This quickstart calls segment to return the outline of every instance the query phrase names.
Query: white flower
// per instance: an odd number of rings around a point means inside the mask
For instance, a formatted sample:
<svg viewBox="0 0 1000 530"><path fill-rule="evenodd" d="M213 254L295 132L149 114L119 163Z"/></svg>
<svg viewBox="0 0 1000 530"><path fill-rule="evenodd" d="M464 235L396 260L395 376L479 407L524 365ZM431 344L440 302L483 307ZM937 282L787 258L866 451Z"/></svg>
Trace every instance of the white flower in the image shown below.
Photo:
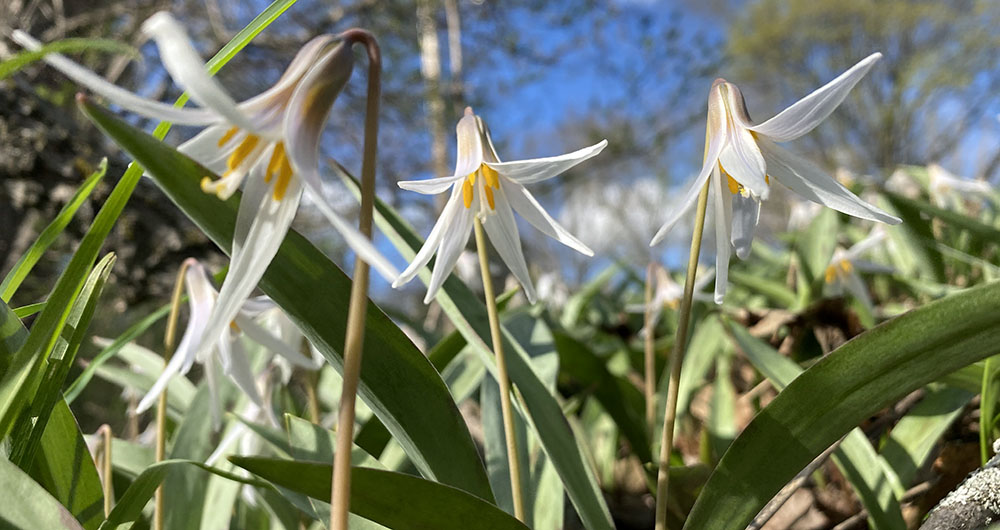
<svg viewBox="0 0 1000 530"><path fill-rule="evenodd" d="M985 181L960 178L949 172L937 164L932 164L927 167L929 195L938 207L948 209L957 210L961 207L963 199L970 195L978 195L989 196L993 191L992 187Z"/></svg>
<svg viewBox="0 0 1000 530"><path fill-rule="evenodd" d="M877 53L868 57L835 79L766 121L756 124L749 117L742 94L736 86L721 79L715 81L710 91L704 163L700 172L650 244L654 245L663 239L672 226L693 206L700 191L709 179L709 201L714 208L717 251L715 301L721 303L726 290L731 248L735 247L737 256L742 259L748 256L759 216L760 201L768 199L771 177L804 198L856 217L893 224L900 223L899 219L861 200L816 165L786 150L775 143L795 139L811 131L843 101L850 90L868 71L882 55Z"/></svg>
<svg viewBox="0 0 1000 530"><path fill-rule="evenodd" d="M353 65L353 54L349 46L330 34L314 38L301 49L276 84L259 95L237 104L209 73L180 24L166 12L156 13L143 24L142 30L156 41L166 70L201 108L181 108L144 98L113 85L92 72L58 54L46 54L45 61L75 81L121 107L152 118L184 125L205 126L204 130L177 149L211 170L223 174L217 181L207 176L201 182L202 189L226 199L247 181L237 217L230 270L201 342L204 348L210 347L225 331L257 285L289 229L304 190L310 192L315 204L353 250L390 281L398 275L394 268L359 231L338 216L322 195L318 166L320 136L333 103L350 76ZM15 31L12 38L28 49L38 49L42 44L23 32Z"/></svg>
<svg viewBox="0 0 1000 530"><path fill-rule="evenodd" d="M206 348L201 346L200 341L216 308L218 296L205 269L197 260L188 259L184 281L189 303L190 313L184 334L172 357L159 377L137 406L136 413L141 413L150 408L175 374L186 374L196 360L205 367L207 381L213 398L218 395L215 385L215 362L212 357L213 349L223 370L256 405L263 406L263 399L255 383L248 359L241 342L241 335L246 337L296 365L311 368L315 367L314 361L297 350L301 341L290 343L283 341L261 326L257 321L261 314L276 308L275 304L265 297L253 298L245 301L222 334ZM218 413L218 399L213 413Z"/></svg>
<svg viewBox="0 0 1000 530"><path fill-rule="evenodd" d="M429 261L436 251L437 259L424 302L428 304L454 267L468 239L475 215L479 215L488 236L501 257L523 288L529 302L534 303L536 297L522 251L520 237L513 214L514 209L530 223L547 235L588 256L592 256L593 252L556 222L523 185L549 179L600 153L607 144L606 140L592 146L567 154L553 157L518 161L500 162L485 124L467 107L457 126L457 159L455 175L418 181L398 182L401 188L425 194L439 194L451 188L451 196L423 246L408 267L392 285L397 287L410 281Z"/></svg>
<svg viewBox="0 0 1000 530"><path fill-rule="evenodd" d="M891 273L894 268L861 260L861 255L871 250L882 243L886 239L887 233L880 227L875 229L866 237L846 250L840 247L836 249L828 266L825 271L825 282L831 294L838 296L843 294L845 290L862 302L870 312L874 309L868 290L857 271L876 273Z"/></svg>
<svg viewBox="0 0 1000 530"><path fill-rule="evenodd" d="M655 328L665 306L675 310L679 307L684 291L684 286L675 282L665 268L657 266L655 274L655 283L653 299L648 304L630 304L625 307L626 311L632 313L645 313L647 309L652 311L652 318L649 324ZM700 272L693 288L693 299L707 301L712 298L700 292L712 279L711 270ZM643 337L647 331L645 324L639 333Z"/></svg>

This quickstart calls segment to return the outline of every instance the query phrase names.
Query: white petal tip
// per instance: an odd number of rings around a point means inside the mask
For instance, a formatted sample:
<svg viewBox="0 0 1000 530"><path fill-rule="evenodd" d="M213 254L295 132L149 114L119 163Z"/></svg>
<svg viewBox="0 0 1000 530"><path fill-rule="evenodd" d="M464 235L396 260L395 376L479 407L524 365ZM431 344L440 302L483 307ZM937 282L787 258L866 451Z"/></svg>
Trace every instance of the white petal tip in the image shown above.
<svg viewBox="0 0 1000 530"><path fill-rule="evenodd" d="M175 25L176 21L170 13L166 11L159 11L151 16L143 23L141 28L142 32L151 35L156 33L171 25Z"/></svg>
<svg viewBox="0 0 1000 530"><path fill-rule="evenodd" d="M890 225L898 225L902 223L901 219L894 216L890 216L889 220L884 222Z"/></svg>
<svg viewBox="0 0 1000 530"><path fill-rule="evenodd" d="M718 305L722 305L724 298L724 294L715 294L714 299L714 303Z"/></svg>
<svg viewBox="0 0 1000 530"><path fill-rule="evenodd" d="M751 249L748 248L744 249L737 249L736 254L739 259L744 260L748 258L750 254L750 250Z"/></svg>

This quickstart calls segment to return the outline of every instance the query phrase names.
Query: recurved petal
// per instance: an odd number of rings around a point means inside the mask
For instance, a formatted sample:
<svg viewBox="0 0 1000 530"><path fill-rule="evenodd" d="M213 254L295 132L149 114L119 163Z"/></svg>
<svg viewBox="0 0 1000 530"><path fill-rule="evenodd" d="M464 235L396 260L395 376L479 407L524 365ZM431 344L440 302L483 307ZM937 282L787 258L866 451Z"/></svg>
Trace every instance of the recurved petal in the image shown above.
<svg viewBox="0 0 1000 530"><path fill-rule="evenodd" d="M741 194L735 194L732 198L733 217L732 226L732 243L736 250L737 256L741 259L745 259L749 256L756 226L759 220L760 202L752 197L745 197Z"/></svg>
<svg viewBox="0 0 1000 530"><path fill-rule="evenodd" d="M452 224L452 220L462 207L461 190L455 189L421 248L407 267L392 284L393 288L398 288L413 279L418 273L430 260L439 247L446 229Z"/></svg>
<svg viewBox="0 0 1000 530"><path fill-rule="evenodd" d="M730 233L730 228L732 224L732 206L731 201L732 194L723 189L720 177L712 180L710 198L714 201L716 242L717 251L716 258L716 279L714 299L716 304L722 304L728 285L728 267L731 254Z"/></svg>
<svg viewBox="0 0 1000 530"><path fill-rule="evenodd" d="M387 281L392 282L396 280L399 274L395 267L374 246L371 241L356 228L340 217L328 203L319 188L314 187L313 182L319 182L318 176L313 179L304 179L305 187L314 203L327 220L341 235L352 250L374 269Z"/></svg>
<svg viewBox="0 0 1000 530"><path fill-rule="evenodd" d="M510 204L506 201L502 187L495 200L495 209L493 215L487 215L482 223L492 244L515 277L522 286L529 303L534 304L536 300L536 294L526 264L516 223Z"/></svg>
<svg viewBox="0 0 1000 530"><path fill-rule="evenodd" d="M205 353L229 331L230 324L240 312L241 308L256 287L288 231L302 195L299 179L292 179L285 196L281 201L263 200L257 206L257 213L250 225L240 246L242 251L231 260L230 267L200 341L199 355ZM253 186L267 186L262 179L251 179L248 183L248 194L254 195ZM241 209L255 206L248 202L240 205ZM230 369L223 357L223 367L228 373Z"/></svg>
<svg viewBox="0 0 1000 530"><path fill-rule="evenodd" d="M665 238L669 231L684 214L691 209L706 181L717 167L719 158L728 136L725 128L716 128L710 127L707 137L708 144L702 169L698 175L677 202L672 200L671 211L664 225L660 228L651 241L649 246L654 246ZM712 120L712 111L709 115L710 125Z"/></svg>
<svg viewBox="0 0 1000 530"><path fill-rule="evenodd" d="M228 368L224 367L226 374L230 376L236 384L250 399L255 404L259 406L263 406L263 399L260 394L250 366L248 357L240 341L223 339L225 346L221 344L219 348L220 353L227 350L231 360Z"/></svg>
<svg viewBox="0 0 1000 530"><path fill-rule="evenodd" d="M181 25L170 14L161 11L153 15L143 23L142 30L156 41L164 66L176 83L189 93L192 99L200 105L211 109L231 123L247 130L255 130L254 124L237 108L236 103L214 78L208 75L204 62L193 47L189 38Z"/></svg>
<svg viewBox="0 0 1000 530"><path fill-rule="evenodd" d="M553 219L538 202L536 198L524 187L514 181L501 180L500 185L506 199L509 203L523 218L542 232L569 247L587 256L594 256L593 251Z"/></svg>
<svg viewBox="0 0 1000 530"><path fill-rule="evenodd" d="M174 355L167 364L148 392L142 398L136 408L136 415L144 412L152 406L174 376L179 373L182 365L186 362L187 358L182 355ZM193 357L194 351L189 353Z"/></svg>
<svg viewBox="0 0 1000 530"><path fill-rule="evenodd" d="M606 139L596 144L567 154L551 157L505 162L486 162L486 165L497 171L501 175L522 184L528 184L542 181L556 176L568 170L582 162L599 154L608 144Z"/></svg>
<svg viewBox="0 0 1000 530"><path fill-rule="evenodd" d="M766 160L769 174L796 193L805 198L846 214L860 218L890 224L899 224L901 220L862 200L849 191L832 177L812 163L761 137L759 143Z"/></svg>
<svg viewBox="0 0 1000 530"><path fill-rule="evenodd" d="M470 108L466 108L465 113L456 126L457 150L455 176L466 176L478 170L483 162L483 145L478 123L475 116Z"/></svg>
<svg viewBox="0 0 1000 530"><path fill-rule="evenodd" d="M440 287L451 273L458 259L468 240L472 226L475 209L469 208L462 208L457 211L452 220L445 229L442 236L427 293L424 299L424 303L429 303L434 297Z"/></svg>
<svg viewBox="0 0 1000 530"><path fill-rule="evenodd" d="M185 262L189 265L185 273L185 289L187 293L190 312L187 327L174 355L186 359L179 373L187 373L190 369L200 347L198 341L202 336L213 310L217 293L207 272L201 264L196 260L190 258Z"/></svg>
<svg viewBox="0 0 1000 530"><path fill-rule="evenodd" d="M258 112L281 101L282 99L290 97L292 90L306 72L315 65L320 55L325 51L326 47L334 41L334 35L320 35L312 39L300 49L277 82L267 90L239 104L238 107L249 113Z"/></svg>
<svg viewBox="0 0 1000 530"><path fill-rule="evenodd" d="M466 178L467 174L421 180L401 181L397 183L399 187L406 190L429 195L438 194L447 190L456 183Z"/></svg>
<svg viewBox="0 0 1000 530"><path fill-rule="evenodd" d="M206 109L185 109L147 99L119 87L107 81L98 75L58 53L49 53L42 59L74 81L123 108L141 115L178 124L202 126L220 122L221 118L215 111ZM41 43L23 31L15 30L11 37L19 44L29 50L37 50L42 47Z"/></svg>
<svg viewBox="0 0 1000 530"><path fill-rule="evenodd" d="M272 353L283 357L293 364L302 367L311 369L316 367L311 358L305 356L297 349L297 345L290 344L280 339L264 328L256 323L253 319L242 316L237 316L236 321L237 325L247 337L264 347Z"/></svg>
<svg viewBox="0 0 1000 530"><path fill-rule="evenodd" d="M750 127L756 133L767 136L775 141L788 141L799 137L809 132L833 112L843 101L852 88L860 81L881 57L881 53L873 53L836 78L763 123Z"/></svg>

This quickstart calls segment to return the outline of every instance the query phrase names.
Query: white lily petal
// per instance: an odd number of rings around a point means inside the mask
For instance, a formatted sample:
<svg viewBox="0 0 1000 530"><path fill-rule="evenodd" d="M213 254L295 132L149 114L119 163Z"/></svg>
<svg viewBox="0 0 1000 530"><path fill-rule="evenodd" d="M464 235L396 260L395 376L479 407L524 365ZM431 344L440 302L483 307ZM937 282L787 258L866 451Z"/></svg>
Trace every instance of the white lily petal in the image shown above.
<svg viewBox="0 0 1000 530"><path fill-rule="evenodd" d="M674 225L695 203L700 192L709 176L717 169L719 157L726 142L727 135L724 127L707 136L708 145L703 166L700 172L678 201L672 201L671 207L672 211L663 226L659 229L650 242L650 246L654 246L664 239Z"/></svg>
<svg viewBox="0 0 1000 530"><path fill-rule="evenodd" d="M476 209L463 207L454 216L451 222L445 229L441 237L441 241L437 251L437 255L428 289L424 299L424 303L430 303L440 287L452 272L457 261L469 238Z"/></svg>
<svg viewBox="0 0 1000 530"><path fill-rule="evenodd" d="M277 309L278 306L266 295L261 295L259 296L252 297L245 301L240 310L241 315L249 317L256 317L265 312Z"/></svg>
<svg viewBox="0 0 1000 530"><path fill-rule="evenodd" d="M510 206L520 214L524 219L546 235L575 250L589 257L595 255L591 249L570 233L550 216L531 193L523 186L516 182L504 179L500 179L501 188Z"/></svg>
<svg viewBox="0 0 1000 530"><path fill-rule="evenodd" d="M323 196L319 189L314 189L310 183L306 180L306 189L312 198L314 203L327 220L341 235L349 247L359 256L382 276L386 281L393 282L398 278L399 273L393 265L374 246L371 241L352 225L348 223L336 213Z"/></svg>
<svg viewBox="0 0 1000 530"><path fill-rule="evenodd" d="M187 92L195 102L204 107L211 109L231 123L249 131L255 131L255 124L250 121L244 113L237 108L237 104L215 79L208 74L204 62L192 45L188 36L181 25L169 13L161 11L153 15L142 24L142 31L156 41L164 66L175 82Z"/></svg>
<svg viewBox="0 0 1000 530"><path fill-rule="evenodd" d="M334 41L335 37L331 35L320 35L312 39L300 49L277 82L265 91L243 102L239 103L238 107L246 113L251 114L260 112L267 108L281 104L291 96L291 92L304 74L316 64L320 55L324 52L326 47Z"/></svg>
<svg viewBox="0 0 1000 530"><path fill-rule="evenodd" d="M213 356L209 356L204 364L205 374L205 379L207 382L211 403L212 401L211 412L213 430L217 430L221 427L222 419L222 406L219 386L217 360Z"/></svg>
<svg viewBox="0 0 1000 530"><path fill-rule="evenodd" d="M879 246L886 239L887 235L886 231L880 226L872 230L870 234L860 241L851 246L844 254L845 259L853 261L865 253Z"/></svg>
<svg viewBox="0 0 1000 530"><path fill-rule="evenodd" d="M229 271L223 284L214 309L201 339L200 352L205 352L228 331L230 324L238 314L244 302L248 299L279 248L290 226L298 206L302 193L300 181L293 178L283 199L279 201L265 200L258 205L257 213L248 230L238 259L231 259ZM241 203L240 208L251 207L248 203ZM224 366L228 373L230 368Z"/></svg>
<svg viewBox="0 0 1000 530"><path fill-rule="evenodd" d="M265 205L264 201L269 200L272 192L270 184L265 181L263 173L265 169L262 165L258 164L252 168L241 198L240 206L238 210L232 245L231 261L240 261L250 228L258 217L259 213ZM266 156L270 157L271 149Z"/></svg>
<svg viewBox="0 0 1000 530"><path fill-rule="evenodd" d="M457 147L455 176L466 176L474 172L478 171L484 160L483 145L478 123L470 108L467 108L464 115L459 121L456 127Z"/></svg>
<svg viewBox="0 0 1000 530"><path fill-rule="evenodd" d="M427 265L437 250L447 227L451 225L453 219L463 206L460 189L455 189L421 248L407 267L391 285L396 289L412 280L423 267Z"/></svg>
<svg viewBox="0 0 1000 530"><path fill-rule="evenodd" d="M136 414L140 414L144 412L157 402L157 399L169 383L173 376L179 373L181 367L187 359L181 355L175 355L167 364L148 392L143 397L138 404L136 408Z"/></svg>
<svg viewBox="0 0 1000 530"><path fill-rule="evenodd" d="M199 344L197 342L202 336L213 310L217 293L207 272L201 264L192 258L188 263L188 268L185 273L185 288L187 293L190 313L187 328L174 354L175 357L179 356L186 359L179 373L187 373L190 369L197 356Z"/></svg>
<svg viewBox="0 0 1000 530"><path fill-rule="evenodd" d="M468 175L457 175L451 176L421 180L400 181L396 184L402 189L428 195L432 195L441 193L447 190L456 183L465 179Z"/></svg>
<svg viewBox="0 0 1000 530"><path fill-rule="evenodd" d="M901 220L866 202L857 197L824 171L810 162L761 137L759 144L764 155L770 175L802 197L854 217L891 224L899 224Z"/></svg>
<svg viewBox="0 0 1000 530"><path fill-rule="evenodd" d="M775 141L787 141L800 137L813 129L836 109L843 101L852 88L860 81L881 57L881 53L873 53L836 78L763 123L750 127L750 129Z"/></svg>
<svg viewBox="0 0 1000 530"><path fill-rule="evenodd" d="M232 444L250 431L243 423L236 422L223 437L216 448L205 461L204 464L208 466L214 466L217 461L223 456L230 453L229 448Z"/></svg>
<svg viewBox="0 0 1000 530"><path fill-rule="evenodd" d="M729 232L732 224L732 214L731 193L722 187L720 176L717 172L711 183L710 198L714 201L715 213L715 225L717 253L716 258L716 281L714 298L715 304L722 304L728 285L728 269L731 252L730 236Z"/></svg>
<svg viewBox="0 0 1000 530"><path fill-rule="evenodd" d="M582 162L599 154L608 144L606 139L596 144L564 155L543 158L503 162L486 162L486 165L497 171L502 176L522 184L528 184L543 181L556 176L568 170Z"/></svg>
<svg viewBox="0 0 1000 530"><path fill-rule="evenodd" d="M856 271L877 274L891 274L897 271L895 268L891 266L872 262L863 260L853 260L851 263L853 267Z"/></svg>
<svg viewBox="0 0 1000 530"><path fill-rule="evenodd" d="M530 304L534 304L536 300L536 293L525 261L518 229L510 205L507 201L502 188L496 192L495 201L495 209L491 214L487 214L483 222L483 226L492 244L511 272L522 286L526 297Z"/></svg>
<svg viewBox="0 0 1000 530"><path fill-rule="evenodd" d="M729 141L720 154L719 161L726 172L738 182L750 190L752 194L766 200L769 194L769 187L765 179L766 169L764 158L754 138L749 131L730 120Z"/></svg>
<svg viewBox="0 0 1000 530"><path fill-rule="evenodd" d="M263 406L263 399L259 391L248 360L246 352L239 338L235 338L235 340L231 340L222 339L228 345L224 348L220 346L219 351L222 352L226 348L231 359L229 368L226 372L236 384L253 403L259 406Z"/></svg>
<svg viewBox="0 0 1000 530"><path fill-rule="evenodd" d="M850 271L844 280L844 287L858 300L862 302L869 312L874 312L874 307L869 292L863 281L857 273L853 271Z"/></svg>
<svg viewBox="0 0 1000 530"><path fill-rule="evenodd" d="M231 127L226 123L225 125L213 125L200 132L190 139L178 146L177 150L215 173L220 174L226 169L226 161L231 151L219 147L219 142Z"/></svg>
<svg viewBox="0 0 1000 530"><path fill-rule="evenodd" d="M294 345L285 342L268 331L249 318L237 316L236 323L246 336L250 339L264 347L271 352L284 358L294 365L307 368L314 368L313 360L298 351Z"/></svg>
<svg viewBox="0 0 1000 530"><path fill-rule="evenodd" d="M114 85L98 75L58 53L49 53L42 60L61 72L72 80L125 109L144 116L177 124L203 126L217 123L222 120L216 112L205 109L185 109L147 99ZM28 50L38 50L43 45L24 31L16 30L12 34L13 40Z"/></svg>
<svg viewBox="0 0 1000 530"><path fill-rule="evenodd" d="M745 197L741 194L737 194L732 197L733 204L732 243L736 250L737 256L741 259L746 259L749 255L760 212L760 201L751 197Z"/></svg>
<svg viewBox="0 0 1000 530"><path fill-rule="evenodd" d="M286 153L295 173L319 190L319 149L320 139L333 103L349 78L353 67L353 54L349 47L341 44L322 56L295 87L294 91L289 100L283 124Z"/></svg>

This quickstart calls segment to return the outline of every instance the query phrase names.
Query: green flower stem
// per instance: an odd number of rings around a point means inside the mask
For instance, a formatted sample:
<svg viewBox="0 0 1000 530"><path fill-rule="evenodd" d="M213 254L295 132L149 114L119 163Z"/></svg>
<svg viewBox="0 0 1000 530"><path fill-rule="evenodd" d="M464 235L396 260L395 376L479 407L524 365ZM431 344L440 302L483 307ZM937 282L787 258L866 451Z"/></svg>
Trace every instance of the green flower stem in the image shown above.
<svg viewBox="0 0 1000 530"><path fill-rule="evenodd" d="M185 275L190 262L186 259L180 267L175 282L164 338L164 367L168 364L175 350L178 315L183 300L185 279ZM159 397L156 412L156 429L155 462L160 462L164 460L165 456L167 408L168 391L165 386ZM153 526L154 530L162 530L164 526L164 491L162 485L156 489L154 500L154 517Z"/></svg>
<svg viewBox="0 0 1000 530"><path fill-rule="evenodd" d="M647 267L645 293L645 317L644 321L646 333L644 340L644 384L646 423L650 437L655 427L655 338L653 319L653 286L656 263L651 262Z"/></svg>
<svg viewBox="0 0 1000 530"><path fill-rule="evenodd" d="M478 215L474 219L474 230L491 333L491 337L497 366L497 377L499 385L508 463L515 517L522 522L526 522L523 496L521 485L521 477L514 417L510 396L511 387L507 372L502 342L502 336L492 281L489 271L488 257L482 223Z"/></svg>
<svg viewBox="0 0 1000 530"><path fill-rule="evenodd" d="M113 488L111 475L112 471L112 457L111 453L112 441L112 432L109 424L104 424L99 427L98 432L101 450L100 457L102 485L104 504L104 512L106 519L111 512L112 508Z"/></svg>
<svg viewBox="0 0 1000 530"><path fill-rule="evenodd" d="M661 440L656 497L655 530L666 530L666 518L670 460L672 449L680 377L681 361L685 352L692 307L693 292L705 221L710 181L709 178L699 194L684 291L676 334L675 344L670 359L670 374Z"/></svg>
<svg viewBox="0 0 1000 530"><path fill-rule="evenodd" d="M367 311L369 276L369 265L359 257L355 261L353 280L349 303L347 327L343 357L343 384L338 414L336 449L334 456L331 498L330 530L347 530L350 495L350 460L355 418L355 404L361 368L365 318ZM347 46L357 43L365 46L369 62L363 154L361 176L361 201L359 225L360 232L370 239L372 235L379 108L381 63L379 45L372 34L362 29L349 29L341 35Z"/></svg>

